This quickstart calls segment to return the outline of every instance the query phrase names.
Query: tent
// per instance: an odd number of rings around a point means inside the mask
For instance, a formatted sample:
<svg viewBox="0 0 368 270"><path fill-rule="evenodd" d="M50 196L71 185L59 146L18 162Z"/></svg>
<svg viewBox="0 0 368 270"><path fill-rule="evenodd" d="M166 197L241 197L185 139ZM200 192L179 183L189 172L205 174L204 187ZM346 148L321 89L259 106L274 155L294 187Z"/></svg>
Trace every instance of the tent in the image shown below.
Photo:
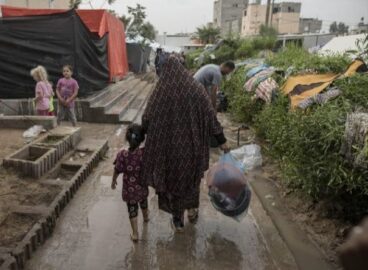
<svg viewBox="0 0 368 270"><path fill-rule="evenodd" d="M357 48L356 44L357 40L365 38L366 34L358 34L360 35L339 36L334 38L325 45L320 51L321 54L342 54L348 51L352 50L356 50Z"/></svg>
<svg viewBox="0 0 368 270"><path fill-rule="evenodd" d="M128 56L129 70L135 73L145 73L147 70L147 65L150 59L150 55L152 51L152 50L148 45L144 45L137 43L127 43L127 52Z"/></svg>
<svg viewBox="0 0 368 270"><path fill-rule="evenodd" d="M294 110L301 102L320 93L330 86L337 78L346 77L352 76L357 73L363 73L368 71L367 66L363 60L359 59L355 59L347 68L342 74L335 74L331 73L327 74L307 74L292 76L289 77L285 83L282 88L282 92L290 97L291 102L291 106Z"/></svg>
<svg viewBox="0 0 368 270"><path fill-rule="evenodd" d="M103 10L80 10L76 11L52 10L38 10L3 7L2 12L4 18L0 20L0 98L24 98L34 96L34 83L29 74L29 70L37 65L44 65L49 72L51 81L55 84L59 76L62 65L67 64L73 65L75 70L75 76L80 85L80 96L86 96L105 87L110 81L122 78L128 71L128 64L126 52L125 36L123 24L114 16Z"/></svg>

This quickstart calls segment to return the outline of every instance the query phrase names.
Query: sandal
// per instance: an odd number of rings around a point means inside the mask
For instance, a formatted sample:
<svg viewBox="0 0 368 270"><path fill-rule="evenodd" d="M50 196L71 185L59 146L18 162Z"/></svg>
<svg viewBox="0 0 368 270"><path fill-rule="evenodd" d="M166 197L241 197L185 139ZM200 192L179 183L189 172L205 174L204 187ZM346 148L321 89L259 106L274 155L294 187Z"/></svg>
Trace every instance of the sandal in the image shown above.
<svg viewBox="0 0 368 270"><path fill-rule="evenodd" d="M148 223L150 220L149 216L150 212L148 209L145 216L143 213L143 218L145 223Z"/></svg>
<svg viewBox="0 0 368 270"><path fill-rule="evenodd" d="M171 221L171 224L174 231L180 233L184 232L184 224L180 218L174 217L173 217Z"/></svg>
<svg viewBox="0 0 368 270"><path fill-rule="evenodd" d="M190 223L195 224L198 222L199 214L199 210L195 208L193 209L189 209L188 212L188 219Z"/></svg>

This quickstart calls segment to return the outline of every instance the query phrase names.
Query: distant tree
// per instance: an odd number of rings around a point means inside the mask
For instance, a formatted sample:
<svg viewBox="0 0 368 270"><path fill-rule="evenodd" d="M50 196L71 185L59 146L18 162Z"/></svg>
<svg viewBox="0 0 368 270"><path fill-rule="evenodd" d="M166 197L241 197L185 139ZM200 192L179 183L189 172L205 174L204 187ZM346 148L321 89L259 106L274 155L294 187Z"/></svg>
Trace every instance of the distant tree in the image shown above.
<svg viewBox="0 0 368 270"><path fill-rule="evenodd" d="M338 33L341 34L345 34L349 32L349 26L348 26L343 23L341 21L338 25Z"/></svg>
<svg viewBox="0 0 368 270"><path fill-rule="evenodd" d="M145 21L147 16L146 13L146 9L143 5L137 4L136 7L128 7L128 12L129 16L124 15L120 17L120 20L124 23L128 37L133 38L133 40L136 36L141 35L144 39L153 40L155 39L155 31L156 33L154 26L150 23L146 21Z"/></svg>
<svg viewBox="0 0 368 270"><path fill-rule="evenodd" d="M150 40L154 40L156 37L155 29L153 25L149 22L145 22L142 26L141 31L141 35L146 38Z"/></svg>
<svg viewBox="0 0 368 270"><path fill-rule="evenodd" d="M74 9L78 9L80 4L82 3L82 0L69 0L69 8Z"/></svg>
<svg viewBox="0 0 368 270"><path fill-rule="evenodd" d="M127 31L131 22L132 18L130 17L125 16L127 15L123 15L119 18L123 23L126 31Z"/></svg>
<svg viewBox="0 0 368 270"><path fill-rule="evenodd" d="M364 26L364 17L362 17L358 25L359 26Z"/></svg>
<svg viewBox="0 0 368 270"><path fill-rule="evenodd" d="M195 35L202 43L207 44L211 44L213 43L219 38L220 34L220 30L219 28L215 28L211 26L205 26L201 27L198 27L196 31Z"/></svg>
<svg viewBox="0 0 368 270"><path fill-rule="evenodd" d="M330 25L330 33L339 34L344 34L348 33L349 29L349 26L348 26L341 22L340 23L334 22Z"/></svg>
<svg viewBox="0 0 368 270"><path fill-rule="evenodd" d="M260 27L260 35L263 36L269 36L276 37L278 33L276 29L272 27L267 26L262 24Z"/></svg>

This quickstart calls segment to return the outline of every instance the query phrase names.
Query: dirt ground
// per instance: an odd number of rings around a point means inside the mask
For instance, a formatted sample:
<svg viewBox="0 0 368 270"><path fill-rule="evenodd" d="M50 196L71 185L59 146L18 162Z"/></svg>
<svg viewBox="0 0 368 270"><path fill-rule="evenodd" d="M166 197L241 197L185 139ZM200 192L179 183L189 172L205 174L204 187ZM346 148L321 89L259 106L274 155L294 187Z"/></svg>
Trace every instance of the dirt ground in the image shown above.
<svg viewBox="0 0 368 270"><path fill-rule="evenodd" d="M351 226L341 220L333 219L328 216L328 207L326 203L322 202L313 202L310 198L296 190L290 190L283 182L279 167L272 159L264 155L263 158L264 163L262 169L264 175L272 181L277 187L282 201L276 203L284 205L294 221L298 224L301 229L307 233L309 237L320 249L328 259L335 267L339 267L338 258L336 253L337 249L343 242Z"/></svg>
<svg viewBox="0 0 368 270"><path fill-rule="evenodd" d="M125 143L123 138L126 126L110 125L79 123L82 128L82 136L97 139L109 139L110 149L105 158L91 177L90 181L83 185L81 189L63 214L55 230L54 236L39 250L29 264L28 269L186 269L255 269L280 269L275 264L269 244L265 242L264 235L251 210L249 214L240 224L216 212L208 201L205 184L202 185L201 206L201 214L199 222L195 227L188 227L184 235L175 237L169 227L169 216L157 210L157 199L152 191L150 196L151 212L151 221L148 227L143 226L142 241L139 245L135 246L130 242L129 235L130 230L125 207L122 203L120 194L110 190L110 184L113 160L117 152ZM290 192L281 184L278 165L264 157L263 175L275 181L282 196L282 202L288 209L293 218L312 238L332 261L336 259L334 251L343 238L338 235L344 227L339 223L323 216L323 209L295 193ZM0 241L0 246L19 239L34 221L33 217L26 217L9 215L9 209L14 204L47 204L57 194L58 190L26 179L20 179L13 172L5 171L0 165L0 235L10 235ZM0 159L23 146L22 131L10 131L14 139L9 143L2 143L7 136L0 131ZM234 149L237 145L237 131L238 125L234 124L226 117L219 115L220 120L226 128L225 132L230 144ZM240 131L240 144L256 142L255 134L251 131ZM220 151L211 151L211 162L217 161ZM71 156L71 162L83 160L84 155Z"/></svg>

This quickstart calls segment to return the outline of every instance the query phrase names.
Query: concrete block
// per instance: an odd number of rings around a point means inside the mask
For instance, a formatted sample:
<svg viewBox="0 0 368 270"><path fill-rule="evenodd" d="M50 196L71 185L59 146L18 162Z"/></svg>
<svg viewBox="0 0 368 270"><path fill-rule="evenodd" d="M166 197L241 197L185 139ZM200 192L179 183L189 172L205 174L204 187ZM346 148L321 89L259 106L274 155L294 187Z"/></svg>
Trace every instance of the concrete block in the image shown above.
<svg viewBox="0 0 368 270"><path fill-rule="evenodd" d="M5 128L22 129L26 130L31 127L35 125L40 125L44 127L45 129L49 130L55 128L57 125L56 117L50 116L0 116L0 127Z"/></svg>
<svg viewBox="0 0 368 270"><path fill-rule="evenodd" d="M7 254L6 255L2 255L1 257L3 261L3 262L0 266L0 270L17 270L19 269L17 265L16 260L14 257Z"/></svg>
<svg viewBox="0 0 368 270"><path fill-rule="evenodd" d="M22 174L36 178L40 178L48 169L55 165L52 158L49 158L50 156L55 155L56 150L52 148L49 148L32 145L27 145L19 150L13 154L5 158L3 162L4 167L9 168L14 168L18 172Z"/></svg>

